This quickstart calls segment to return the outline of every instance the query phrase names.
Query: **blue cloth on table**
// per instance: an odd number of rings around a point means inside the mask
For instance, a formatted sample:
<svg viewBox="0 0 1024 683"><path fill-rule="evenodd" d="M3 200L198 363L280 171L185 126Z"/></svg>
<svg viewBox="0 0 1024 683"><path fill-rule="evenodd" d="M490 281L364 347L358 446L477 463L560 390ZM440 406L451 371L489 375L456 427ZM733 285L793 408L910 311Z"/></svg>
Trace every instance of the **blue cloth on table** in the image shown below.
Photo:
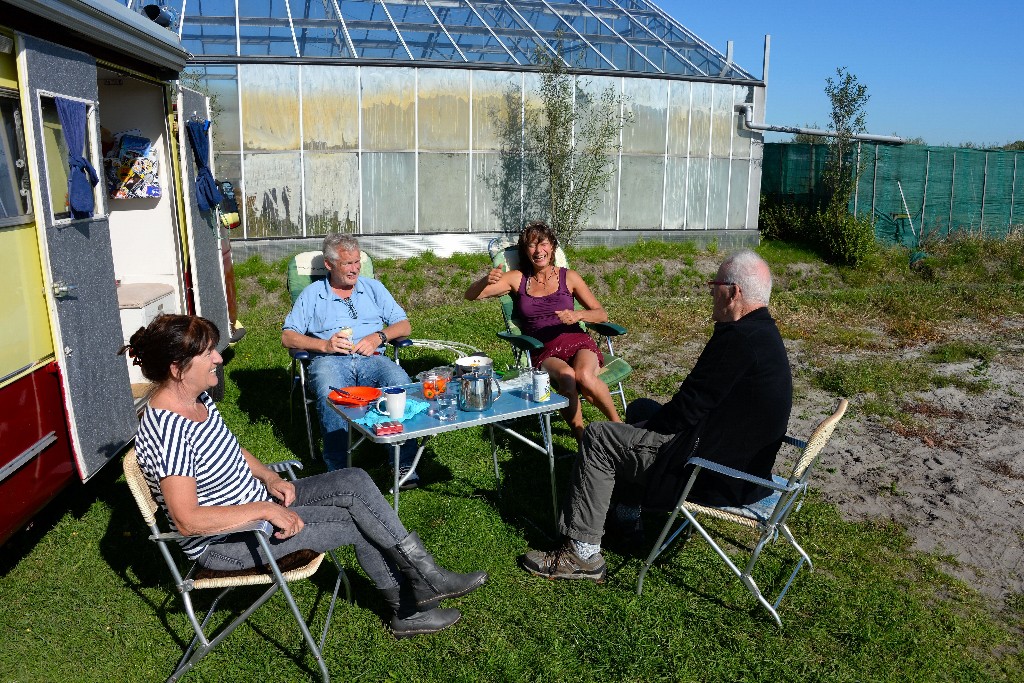
<svg viewBox="0 0 1024 683"><path fill-rule="evenodd" d="M366 427L372 427L377 424L394 420L391 416L378 412L375 407L371 407L365 416L354 421ZM425 401L407 397L404 415L398 421L403 422L422 412L428 408L429 404Z"/></svg>

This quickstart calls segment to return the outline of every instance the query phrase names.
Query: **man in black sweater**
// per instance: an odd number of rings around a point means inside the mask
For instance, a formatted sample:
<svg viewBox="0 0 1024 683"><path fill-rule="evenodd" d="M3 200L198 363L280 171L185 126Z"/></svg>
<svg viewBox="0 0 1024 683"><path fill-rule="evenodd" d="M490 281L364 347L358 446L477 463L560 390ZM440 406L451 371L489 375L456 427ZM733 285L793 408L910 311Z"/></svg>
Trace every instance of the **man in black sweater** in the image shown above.
<svg viewBox="0 0 1024 683"><path fill-rule="evenodd" d="M714 301L715 330L694 367L670 401L664 405L642 398L629 405L626 423L594 422L586 428L559 526L566 540L556 552L531 551L521 558L525 570L547 578L605 580L606 566L599 549L614 487L618 523L639 527L639 503L654 509L673 509L691 472L686 460L698 456L756 476L768 479L786 430L792 404L792 376L782 338L767 308L773 283L768 265L752 251L744 250L728 257L708 285ZM740 505L758 500L771 492L754 484L703 471L691 490L689 499L713 505Z"/></svg>

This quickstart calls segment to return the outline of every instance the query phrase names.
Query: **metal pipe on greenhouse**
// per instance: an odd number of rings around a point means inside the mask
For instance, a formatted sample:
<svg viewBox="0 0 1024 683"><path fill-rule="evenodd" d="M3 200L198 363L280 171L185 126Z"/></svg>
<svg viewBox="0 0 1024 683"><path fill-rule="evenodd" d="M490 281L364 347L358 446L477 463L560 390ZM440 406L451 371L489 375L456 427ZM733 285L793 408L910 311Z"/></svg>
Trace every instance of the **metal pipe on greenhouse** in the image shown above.
<svg viewBox="0 0 1024 683"><path fill-rule="evenodd" d="M736 111L744 114L744 126L750 130L833 137L839 137L838 132L798 127L769 125L754 123L753 118L753 106L749 104L737 104ZM899 137L858 133L849 135L849 139L876 142L890 144L904 144L905 140Z"/></svg>

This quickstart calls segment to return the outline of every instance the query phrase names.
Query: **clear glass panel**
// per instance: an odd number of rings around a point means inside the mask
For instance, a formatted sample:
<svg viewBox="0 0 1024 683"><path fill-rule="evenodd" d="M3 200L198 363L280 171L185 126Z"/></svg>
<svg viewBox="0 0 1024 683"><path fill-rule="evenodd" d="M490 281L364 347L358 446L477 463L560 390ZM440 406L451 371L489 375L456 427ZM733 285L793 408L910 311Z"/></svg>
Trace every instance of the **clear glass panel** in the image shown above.
<svg viewBox="0 0 1024 683"><path fill-rule="evenodd" d="M489 154L475 153L472 158L473 183L472 188L472 232L487 232L500 231L506 226L512 227L520 225L520 206L518 186L514 195L504 202L499 201L502 196L507 196L511 193L502 194L489 179L498 177L501 162L498 154Z"/></svg>
<svg viewBox="0 0 1024 683"><path fill-rule="evenodd" d="M358 233L359 201L359 164L358 155L354 153L331 153L307 152L304 156L306 195L305 217L307 235L319 235L331 232Z"/></svg>
<svg viewBox="0 0 1024 683"><path fill-rule="evenodd" d="M707 223L709 160L705 158L695 158L691 156L688 163L687 178L686 229L706 229Z"/></svg>
<svg viewBox="0 0 1024 683"><path fill-rule="evenodd" d="M516 63L499 40L487 30L485 25L469 7L458 7L441 3L437 3L432 5L440 20L454 41L463 52L468 61L502 63Z"/></svg>
<svg viewBox="0 0 1024 683"><path fill-rule="evenodd" d="M668 124L668 137L667 154L675 156L686 156L689 152L690 120L690 105L691 83L674 81L669 84L670 92L670 98Z"/></svg>
<svg viewBox="0 0 1024 683"><path fill-rule="evenodd" d="M686 187L687 169L689 160L684 157L671 156L666 159L666 180L664 220L664 229L684 229L686 216Z"/></svg>
<svg viewBox="0 0 1024 683"><path fill-rule="evenodd" d="M202 19L221 18L230 18L233 24L235 13L235 0L203 0L199 2L192 0L186 5L188 22L197 21Z"/></svg>
<svg viewBox="0 0 1024 683"><path fill-rule="evenodd" d="M414 60L448 61L461 63L465 61L456 48L440 28L435 32L417 31L412 31L400 26L400 30L408 48Z"/></svg>
<svg viewBox="0 0 1024 683"><path fill-rule="evenodd" d="M213 156L213 170L214 176L222 192L228 189L223 183L230 183L230 189L225 198L234 201L239 215L242 221L242 227L235 229L228 233L231 238L245 238L245 220L241 165L242 167L242 154L235 152L215 152ZM230 207L225 211L230 213Z"/></svg>
<svg viewBox="0 0 1024 683"><path fill-rule="evenodd" d="M593 215L585 223L588 229L611 230L616 229L617 198L619 194L619 171L616 156L608 156L606 168L611 167L613 172L606 186L598 193Z"/></svg>
<svg viewBox="0 0 1024 683"><path fill-rule="evenodd" d="M500 148L500 139L501 121L505 119L509 111L507 96L510 92L521 94L521 75L506 72L472 71L472 108L473 112L472 129L472 145L474 150L496 150ZM516 119L521 118L516 111Z"/></svg>
<svg viewBox="0 0 1024 683"><path fill-rule="evenodd" d="M356 66L329 65L302 65L301 70L303 105L303 126L304 148L308 150L353 150L358 148L359 118L358 106L359 84L359 70Z"/></svg>
<svg viewBox="0 0 1024 683"><path fill-rule="evenodd" d="M727 159L712 158L710 183L708 228L718 230L727 228L727 219L730 167L731 162Z"/></svg>
<svg viewBox="0 0 1024 683"><path fill-rule="evenodd" d="M300 236L302 215L300 181L300 154L296 152L284 153L268 153L246 154L244 160L244 182L246 233L247 237Z"/></svg>
<svg viewBox="0 0 1024 683"><path fill-rule="evenodd" d="M0 225L10 225L18 221L13 219L31 214L31 192L20 105L15 97L0 94Z"/></svg>
<svg viewBox="0 0 1024 683"><path fill-rule="evenodd" d="M666 146L666 124L668 101L668 84L664 81L652 79L625 78L624 83L627 106L634 116L632 124L623 130L623 152L638 153L665 154Z"/></svg>
<svg viewBox="0 0 1024 683"><path fill-rule="evenodd" d="M352 57L333 1L327 0L322 2L314 2L294 3L293 12L293 22L300 55L304 57Z"/></svg>
<svg viewBox="0 0 1024 683"><path fill-rule="evenodd" d="M297 56L285 0L245 0L239 3L239 31L241 55L256 55Z"/></svg>
<svg viewBox="0 0 1024 683"><path fill-rule="evenodd" d="M182 19L181 41L184 48L196 56L237 55L235 27L235 0L205 0L201 3L194 0L186 4L186 15Z"/></svg>
<svg viewBox="0 0 1024 683"><path fill-rule="evenodd" d="M532 64L534 51L538 44L529 26L523 24L517 16L508 11L504 4L500 2L473 2L474 6L492 28L496 34L502 38L505 44L515 55L520 64Z"/></svg>
<svg viewBox="0 0 1024 683"><path fill-rule="evenodd" d="M451 232L462 233L467 231L469 208L469 154L419 154L419 232Z"/></svg>
<svg viewBox="0 0 1024 683"><path fill-rule="evenodd" d="M411 68L362 67L361 75L363 123L362 138L363 148L369 150L413 150L415 145L415 72Z"/></svg>
<svg viewBox="0 0 1024 683"><path fill-rule="evenodd" d="M619 229L658 229L661 224L662 203L664 176L664 159L660 157L640 157L623 155L621 161L621 175L619 213Z"/></svg>
<svg viewBox="0 0 1024 683"><path fill-rule="evenodd" d="M356 50L362 59L384 59L404 61L408 61L409 57L408 53L399 40L396 33L389 24L389 28L362 30L354 30L350 28L350 35Z"/></svg>
<svg viewBox="0 0 1024 683"><path fill-rule="evenodd" d="M749 190L748 186L750 166L749 159L731 161L730 194L729 198L728 221L727 228L732 229L741 229L746 227L746 219Z"/></svg>
<svg viewBox="0 0 1024 683"><path fill-rule="evenodd" d="M295 65L273 64L243 65L238 66L242 100L242 126L245 151L273 151L298 150L300 146L299 133L299 67Z"/></svg>
<svg viewBox="0 0 1024 683"><path fill-rule="evenodd" d="M232 200L237 204L240 212L244 203L242 199L242 155L236 152L213 152L213 175L221 185L221 190L225 189L223 182L230 183L230 196L223 199ZM240 238L242 230L238 230L230 237Z"/></svg>
<svg viewBox="0 0 1024 683"><path fill-rule="evenodd" d="M419 0L408 0L404 2L390 2L386 3L392 17L415 60L464 61L427 7Z"/></svg>
<svg viewBox="0 0 1024 683"><path fill-rule="evenodd" d="M736 120L736 116L733 105L733 86L725 84L718 83L713 85L713 110L712 133L712 145L711 152L713 157L729 157L731 150L732 134Z"/></svg>
<svg viewBox="0 0 1024 683"><path fill-rule="evenodd" d="M418 112L419 124L419 149L424 150L469 150L469 104L470 76L468 71L452 69L420 69L418 86L419 100Z"/></svg>
<svg viewBox="0 0 1024 683"><path fill-rule="evenodd" d="M196 85L208 94L211 108L213 147L214 151L240 151L241 147L238 102L238 84L235 66L200 66L190 66L182 76L182 82L187 88Z"/></svg>
<svg viewBox="0 0 1024 683"><path fill-rule="evenodd" d="M408 55L402 46L382 5L377 2L362 2L340 1L339 5L348 28L349 33L359 57L404 60L408 60Z"/></svg>
<svg viewBox="0 0 1024 683"><path fill-rule="evenodd" d="M416 193L414 189L416 181L415 170L416 156L412 153L364 153L362 157L363 173L362 233L367 234L400 233L415 233L415 210Z"/></svg>
<svg viewBox="0 0 1024 683"><path fill-rule="evenodd" d="M608 63L614 64L615 68L624 69L632 69L636 68L643 71L646 64L640 65L634 63L635 52L606 26L585 9L574 3L549 3L555 6L556 11L577 31L584 36L594 49L601 53L607 61L597 58L602 64L597 68L611 68ZM566 29L566 33L572 35L572 32Z"/></svg>
<svg viewBox="0 0 1024 683"><path fill-rule="evenodd" d="M708 156L710 149L711 116L712 112L712 83L691 83L691 93L689 152L690 157L701 157Z"/></svg>

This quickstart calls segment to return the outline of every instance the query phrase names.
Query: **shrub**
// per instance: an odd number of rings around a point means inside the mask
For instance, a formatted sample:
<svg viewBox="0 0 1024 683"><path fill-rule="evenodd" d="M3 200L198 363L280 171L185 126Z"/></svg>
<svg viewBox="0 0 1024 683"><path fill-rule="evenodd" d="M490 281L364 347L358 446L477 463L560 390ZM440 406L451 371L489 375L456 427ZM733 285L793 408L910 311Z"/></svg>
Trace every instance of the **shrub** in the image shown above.
<svg viewBox="0 0 1024 683"><path fill-rule="evenodd" d="M832 202L829 206L817 212L815 217L816 241L820 247L823 256L832 263L854 267L860 266L875 249L875 241L874 228L868 220L851 215L844 206L839 206Z"/></svg>

